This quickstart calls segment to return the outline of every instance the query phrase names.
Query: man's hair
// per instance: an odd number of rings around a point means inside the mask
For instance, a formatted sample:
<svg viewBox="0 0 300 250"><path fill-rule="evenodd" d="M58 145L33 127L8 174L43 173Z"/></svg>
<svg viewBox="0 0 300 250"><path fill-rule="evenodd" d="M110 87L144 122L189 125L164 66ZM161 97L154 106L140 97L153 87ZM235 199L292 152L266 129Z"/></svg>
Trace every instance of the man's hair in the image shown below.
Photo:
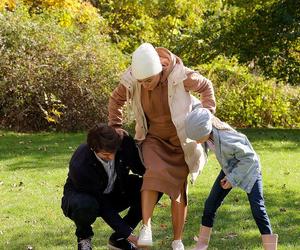
<svg viewBox="0 0 300 250"><path fill-rule="evenodd" d="M114 152L117 150L121 143L121 139L119 135L114 128L103 123L101 123L93 126L88 132L87 139L87 143L90 148L97 153L103 151L110 152Z"/></svg>

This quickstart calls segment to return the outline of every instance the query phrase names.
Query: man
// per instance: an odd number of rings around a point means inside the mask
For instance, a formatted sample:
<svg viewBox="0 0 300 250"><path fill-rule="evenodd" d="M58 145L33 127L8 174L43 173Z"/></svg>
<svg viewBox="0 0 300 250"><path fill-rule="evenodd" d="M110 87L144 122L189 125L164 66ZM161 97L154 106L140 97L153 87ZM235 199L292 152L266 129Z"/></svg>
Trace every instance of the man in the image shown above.
<svg viewBox="0 0 300 250"><path fill-rule="evenodd" d="M93 224L97 217L101 217L115 232L110 236L108 245L110 249L136 249L137 237L132 234L133 229L135 228L142 218L141 211L140 189L142 184L142 176L146 170L140 158L138 149L132 137L125 135L121 138L114 128L104 124L99 124L90 129L87 136L87 143L79 146L70 160L68 177L64 189L64 194L62 200L62 209L65 215L75 222L78 245L78 249L83 250L88 250L92 249L91 240L93 233L91 225ZM118 213L128 208L128 213L122 218Z"/></svg>

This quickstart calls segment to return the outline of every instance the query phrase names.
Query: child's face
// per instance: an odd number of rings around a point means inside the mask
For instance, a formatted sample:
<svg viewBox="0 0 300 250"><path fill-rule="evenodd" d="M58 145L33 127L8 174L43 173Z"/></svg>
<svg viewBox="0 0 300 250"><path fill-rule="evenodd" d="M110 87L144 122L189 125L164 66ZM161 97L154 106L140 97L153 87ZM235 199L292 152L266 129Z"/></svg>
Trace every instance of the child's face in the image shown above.
<svg viewBox="0 0 300 250"><path fill-rule="evenodd" d="M205 142L209 139L210 135L211 134L209 134L205 136L196 141L198 144L201 144Z"/></svg>

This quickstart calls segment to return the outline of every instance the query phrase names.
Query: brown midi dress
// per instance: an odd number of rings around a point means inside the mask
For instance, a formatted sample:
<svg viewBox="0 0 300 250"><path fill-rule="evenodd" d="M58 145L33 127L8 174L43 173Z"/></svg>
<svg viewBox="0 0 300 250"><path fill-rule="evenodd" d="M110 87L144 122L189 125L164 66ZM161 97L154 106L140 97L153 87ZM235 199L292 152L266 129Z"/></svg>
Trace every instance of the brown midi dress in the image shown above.
<svg viewBox="0 0 300 250"><path fill-rule="evenodd" d="M161 192L169 195L174 200L179 202L184 200L186 203L186 187L189 170L184 158L184 153L180 144L176 129L171 119L171 115L168 102L168 89L167 82L163 83L159 83L157 87L151 91L145 90L142 86L141 98L142 106L148 122L148 132L146 138L143 142L142 146L142 150L146 171L144 175L143 185L141 190L152 190Z"/></svg>

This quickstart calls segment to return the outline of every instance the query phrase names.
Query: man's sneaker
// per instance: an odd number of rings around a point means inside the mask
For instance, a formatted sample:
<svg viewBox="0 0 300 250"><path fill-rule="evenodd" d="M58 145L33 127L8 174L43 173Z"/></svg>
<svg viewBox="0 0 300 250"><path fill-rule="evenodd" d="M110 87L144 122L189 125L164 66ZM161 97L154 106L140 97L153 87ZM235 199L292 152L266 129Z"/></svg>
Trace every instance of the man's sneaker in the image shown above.
<svg viewBox="0 0 300 250"><path fill-rule="evenodd" d="M81 239L79 237L78 242L78 250L92 250L91 238Z"/></svg>
<svg viewBox="0 0 300 250"><path fill-rule="evenodd" d="M152 234L151 227L149 227L146 225L142 225L142 226L137 243L138 245L138 247L152 246L153 245L152 238Z"/></svg>
<svg viewBox="0 0 300 250"><path fill-rule="evenodd" d="M119 237L117 233L114 233L110 236L108 244L108 248L111 250L136 250L138 249L134 244L130 242L126 239Z"/></svg>
<svg viewBox="0 0 300 250"><path fill-rule="evenodd" d="M172 249L175 250L184 250L184 246L181 240L174 240L172 243Z"/></svg>

